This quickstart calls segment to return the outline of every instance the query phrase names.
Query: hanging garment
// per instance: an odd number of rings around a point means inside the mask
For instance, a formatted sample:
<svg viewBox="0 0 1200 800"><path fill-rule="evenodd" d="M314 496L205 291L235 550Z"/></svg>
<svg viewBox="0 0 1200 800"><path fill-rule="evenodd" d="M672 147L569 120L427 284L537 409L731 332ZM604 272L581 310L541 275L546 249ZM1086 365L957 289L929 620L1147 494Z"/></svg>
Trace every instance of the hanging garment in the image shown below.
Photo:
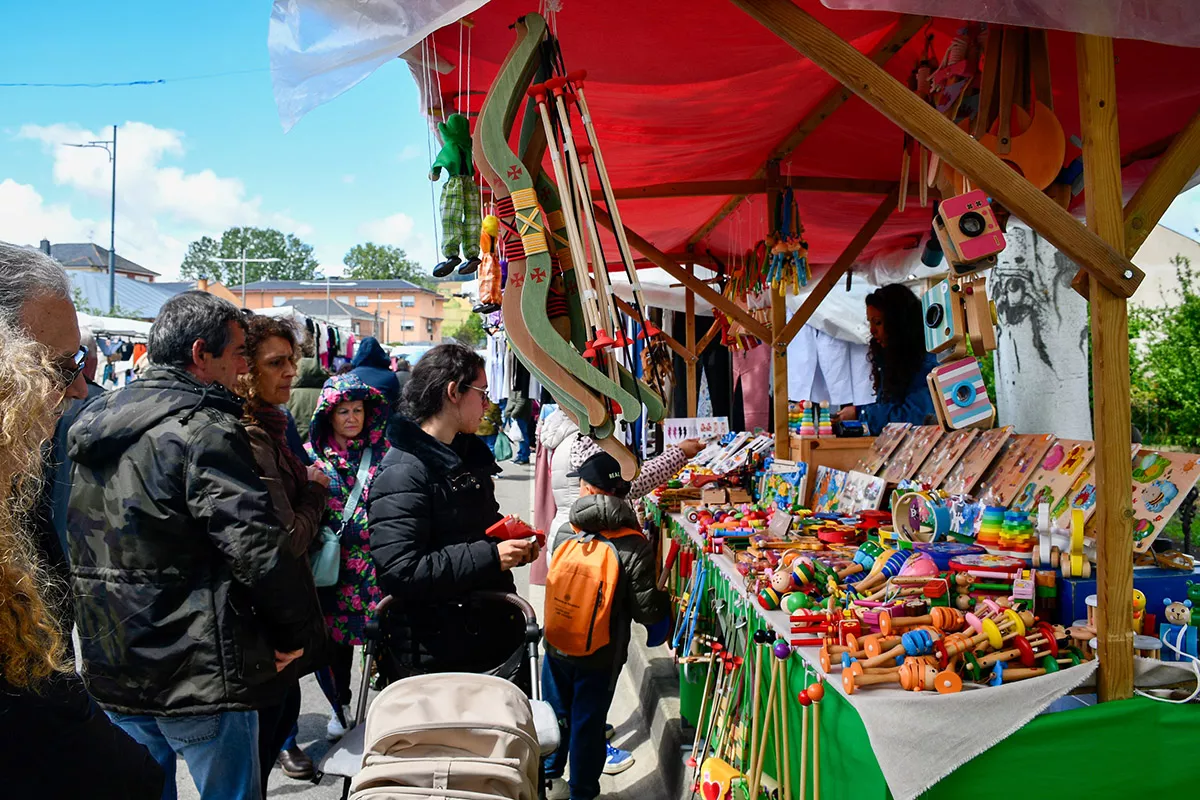
<svg viewBox="0 0 1200 800"><path fill-rule="evenodd" d="M852 343L832 336L809 325L804 325L788 346L788 393L790 401L809 400L817 402L828 402L834 409L846 404L860 405L874 401L866 345Z"/></svg>
<svg viewBox="0 0 1200 800"><path fill-rule="evenodd" d="M745 430L752 431L756 428L768 429L770 414L771 374L772 366L771 347L757 347L747 351L736 351L731 353L733 370L733 385L735 393L740 383L742 395Z"/></svg>

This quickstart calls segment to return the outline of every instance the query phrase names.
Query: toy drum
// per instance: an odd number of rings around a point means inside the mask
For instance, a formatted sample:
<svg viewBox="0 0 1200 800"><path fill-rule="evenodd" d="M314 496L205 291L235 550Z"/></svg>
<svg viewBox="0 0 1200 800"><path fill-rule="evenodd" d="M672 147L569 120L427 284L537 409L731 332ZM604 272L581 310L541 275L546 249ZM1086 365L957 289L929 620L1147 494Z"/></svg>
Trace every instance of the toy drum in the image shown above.
<svg viewBox="0 0 1200 800"><path fill-rule="evenodd" d="M1135 655L1145 658L1157 660L1161 660L1162 641L1156 637L1144 635L1135 635L1134 640L1134 645Z"/></svg>

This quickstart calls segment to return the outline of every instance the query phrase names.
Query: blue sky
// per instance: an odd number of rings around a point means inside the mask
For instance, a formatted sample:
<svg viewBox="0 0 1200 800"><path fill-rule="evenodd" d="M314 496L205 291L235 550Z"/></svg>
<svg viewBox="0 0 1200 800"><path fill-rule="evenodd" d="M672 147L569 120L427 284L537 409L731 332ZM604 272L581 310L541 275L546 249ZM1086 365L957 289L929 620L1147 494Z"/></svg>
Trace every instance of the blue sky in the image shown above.
<svg viewBox="0 0 1200 800"><path fill-rule="evenodd" d="M267 0L210 0L202 4L136 0L104 3L84 0L6 4L0 35L0 82L94 82L186 77L231 72L238 74L141 87L80 89L0 88L0 239L32 244L45 237L55 241L108 241L109 167L103 151L63 148L60 143L107 137L114 123L119 126L117 251L172 278L189 242L202 235L217 235L231 225L264 225L295 233L315 247L318 258L336 274L348 247L366 240L402 246L428 269L435 262L434 205L427 178L429 141L412 77L403 61L389 63L350 91L310 113L287 135L282 132L271 90L266 43L270 4ZM1200 188L1179 198L1162 222L1195 239L1200 221Z"/></svg>
<svg viewBox="0 0 1200 800"><path fill-rule="evenodd" d="M32 244L45 236L53 241L108 240L109 168L104 151L63 149L61 142L109 137L112 124L119 124L117 251L172 277L189 240L239 224L269 225L297 234L314 246L323 264L339 264L349 246L368 239L403 246L427 267L435 260L426 132L413 80L404 62L391 62L346 94L308 114L288 135L283 133L272 96L266 42L270 2L215 0L200 4L135 1L104 3L72 1L6 4L0 42L0 82L98 82L180 77L249 70L254 72L144 87L73 89L0 87L0 239Z"/></svg>

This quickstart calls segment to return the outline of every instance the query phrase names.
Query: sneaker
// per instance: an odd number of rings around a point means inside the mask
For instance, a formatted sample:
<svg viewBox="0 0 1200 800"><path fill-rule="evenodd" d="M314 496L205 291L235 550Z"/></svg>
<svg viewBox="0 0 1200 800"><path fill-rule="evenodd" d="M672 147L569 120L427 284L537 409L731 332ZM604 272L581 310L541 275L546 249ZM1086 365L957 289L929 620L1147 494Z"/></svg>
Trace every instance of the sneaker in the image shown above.
<svg viewBox="0 0 1200 800"><path fill-rule="evenodd" d="M565 779L560 778L553 778L549 783L546 795L546 800L569 800L570 796L570 789L569 785Z"/></svg>
<svg viewBox="0 0 1200 800"><path fill-rule="evenodd" d="M615 775L623 772L633 766L635 759L631 752L620 749L608 744L605 764L603 768L603 773L609 775Z"/></svg>
<svg viewBox="0 0 1200 800"><path fill-rule="evenodd" d="M615 727L611 724L606 724L605 733L605 737L606 741L611 741L615 734Z"/></svg>
<svg viewBox="0 0 1200 800"><path fill-rule="evenodd" d="M331 716L327 725L326 736L327 740L332 741L336 741L344 736L346 732L346 727L344 727L336 714Z"/></svg>

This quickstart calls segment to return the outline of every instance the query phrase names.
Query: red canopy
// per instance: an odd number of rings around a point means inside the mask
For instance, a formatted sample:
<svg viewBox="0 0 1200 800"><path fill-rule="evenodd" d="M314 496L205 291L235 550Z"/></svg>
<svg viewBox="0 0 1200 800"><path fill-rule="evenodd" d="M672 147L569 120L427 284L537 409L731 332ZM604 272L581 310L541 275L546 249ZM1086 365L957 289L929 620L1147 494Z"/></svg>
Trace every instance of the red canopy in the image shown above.
<svg viewBox="0 0 1200 800"><path fill-rule="evenodd" d="M587 95L613 185L619 189L660 183L750 178L836 82L727 0L668 1L620 0L592 3L568 0L554 21L568 70L587 69ZM1161 143L1178 132L1200 106L1199 50L1138 41L1116 41L1121 152L1127 156L1126 191L1132 191L1153 163L1129 158L1139 151L1161 152ZM852 97L781 163L785 175L894 181L900 177L902 131L857 97ZM444 109L476 112L514 38L508 26L533 5L527 0L493 0L472 15L470 86L465 86L468 65L457 25L441 29L432 38L437 54L461 68L440 77ZM883 196L803 191L797 197L814 265L833 262L878 204ZM624 222L664 252L679 252L728 197L685 197L625 200L620 205ZM746 201L697 246L697 253L707 248L724 258L747 249L767 232L765 197L761 194ZM1049 44L1056 111L1069 137L1079 132L1075 35L1051 30ZM799 0L798 4L864 53L888 33L900 17L890 12L829 11L816 0ZM929 228L931 212L910 199L908 210L893 215L859 260L887 251L914 246ZM961 23L938 19L888 62L887 69L904 82L923 53L926 33L933 34L933 56L939 60Z"/></svg>

